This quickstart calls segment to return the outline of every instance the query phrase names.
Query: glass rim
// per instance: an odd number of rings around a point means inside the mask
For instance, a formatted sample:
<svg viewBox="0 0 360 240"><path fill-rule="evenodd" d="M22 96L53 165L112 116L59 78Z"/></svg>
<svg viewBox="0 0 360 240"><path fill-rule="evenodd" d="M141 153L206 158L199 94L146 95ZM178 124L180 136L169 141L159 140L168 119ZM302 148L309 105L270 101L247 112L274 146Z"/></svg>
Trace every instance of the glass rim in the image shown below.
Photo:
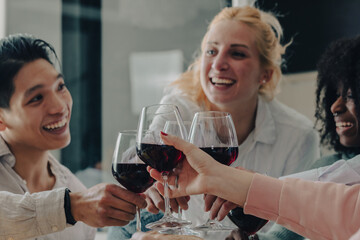
<svg viewBox="0 0 360 240"><path fill-rule="evenodd" d="M133 134L137 135L138 131L139 130L120 130L122 131L118 131L118 135L122 134L125 135L132 135Z"/></svg>
<svg viewBox="0 0 360 240"><path fill-rule="evenodd" d="M151 104L153 105L144 106L141 111L141 115L146 114L150 114L150 116L154 116L167 114L175 112L175 114L181 117L180 111L177 105L173 104ZM158 112L159 108L162 111Z"/></svg>
<svg viewBox="0 0 360 240"><path fill-rule="evenodd" d="M199 116L203 118L215 118L228 117L230 116L231 118L231 114L229 112L217 111L199 111L201 112L196 112L194 116L195 119L195 116Z"/></svg>

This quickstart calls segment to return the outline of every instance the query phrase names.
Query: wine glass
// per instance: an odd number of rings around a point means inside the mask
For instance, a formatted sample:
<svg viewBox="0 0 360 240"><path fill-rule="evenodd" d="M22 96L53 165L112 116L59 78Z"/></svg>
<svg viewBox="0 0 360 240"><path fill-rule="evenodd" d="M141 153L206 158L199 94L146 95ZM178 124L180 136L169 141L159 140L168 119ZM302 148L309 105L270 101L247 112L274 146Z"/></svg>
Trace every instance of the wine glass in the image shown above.
<svg viewBox="0 0 360 240"><path fill-rule="evenodd" d="M177 121L166 121L164 128L164 132L171 132L172 134L173 135L177 135L177 137L180 133L179 124L178 126ZM189 132L191 125L191 121L183 121L186 131L186 137ZM181 219L182 219L182 210L180 206L178 208L178 218ZM188 221L190 226L191 222L189 221ZM186 138L187 140L187 137Z"/></svg>
<svg viewBox="0 0 360 240"><path fill-rule="evenodd" d="M164 181L164 189L165 211L164 216L159 220L155 222L147 224L146 227L150 229L165 229L178 228L182 226L189 225L189 222L177 218L172 215L170 210L169 197L168 175L185 157L183 153L172 146L166 145L163 142L160 136L162 132L174 135L183 139L186 139L187 133L179 112L177 106L170 104L159 104L148 106L143 108L140 116L136 146L138 156L147 164L161 173ZM175 121L178 126L178 131L172 131L173 128L166 129L164 128L167 121Z"/></svg>
<svg viewBox="0 0 360 240"><path fill-rule="evenodd" d="M248 235L249 239L255 239L254 237L256 232L262 228L262 227L269 221L255 216L246 214L243 212L243 208L239 207L237 207L229 212L227 216L229 217L232 222Z"/></svg>
<svg viewBox="0 0 360 240"><path fill-rule="evenodd" d="M188 224L184 225L185 228L171 229L167 229L159 232L166 234L179 235L194 235L199 236L200 234L188 228L187 225L191 225L191 221L182 219L182 210L180 206L178 208L178 218L182 220ZM173 135L179 135L180 133L179 124L178 126L177 121L166 121L164 128L164 132L168 132L172 134ZM191 124L193 122L189 121L183 121L186 131L187 134L190 130Z"/></svg>
<svg viewBox="0 0 360 240"><path fill-rule="evenodd" d="M205 112L197 112L194 117L192 123L189 135L189 141L211 156L217 161L223 164L230 166L236 159L238 155L238 144L237 137L233 121L231 116L228 112L212 111ZM223 226L219 221L208 218L207 223L195 227L192 229L205 231L210 230L224 230L226 231L234 229L232 228Z"/></svg>
<svg viewBox="0 0 360 240"><path fill-rule="evenodd" d="M136 141L137 131L123 131L118 133L116 144L113 156L112 169L112 173L115 179L124 187L130 191L137 193L141 193L145 191L153 184L154 180L150 175L146 169L147 165L137 156L136 151ZM136 206L136 230L141 231L140 209Z"/></svg>

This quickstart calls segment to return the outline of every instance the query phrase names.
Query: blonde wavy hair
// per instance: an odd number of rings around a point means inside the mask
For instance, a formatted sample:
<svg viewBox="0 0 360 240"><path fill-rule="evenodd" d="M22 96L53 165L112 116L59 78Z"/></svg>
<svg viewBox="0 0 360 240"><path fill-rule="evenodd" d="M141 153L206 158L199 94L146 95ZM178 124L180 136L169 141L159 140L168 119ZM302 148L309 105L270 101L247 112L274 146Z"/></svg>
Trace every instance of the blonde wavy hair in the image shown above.
<svg viewBox="0 0 360 240"><path fill-rule="evenodd" d="M264 96L268 101L272 100L278 91L277 87L282 77L281 65L282 63L282 56L285 52L286 48L290 43L283 46L280 42L283 34L282 28L278 20L274 15L250 6L246 6L244 7L236 7L224 8L221 12L216 15L208 27L207 32L203 38L201 45L201 51L199 55L189 67L172 85L175 86L190 98L207 109L209 109L210 103L203 90L200 83L200 71L201 55L205 47L207 37L208 33L212 26L223 20L234 20L245 24L252 29L255 34L256 45L260 55L260 64L262 68L274 70L271 78L266 84L262 84L259 89L259 94Z"/></svg>

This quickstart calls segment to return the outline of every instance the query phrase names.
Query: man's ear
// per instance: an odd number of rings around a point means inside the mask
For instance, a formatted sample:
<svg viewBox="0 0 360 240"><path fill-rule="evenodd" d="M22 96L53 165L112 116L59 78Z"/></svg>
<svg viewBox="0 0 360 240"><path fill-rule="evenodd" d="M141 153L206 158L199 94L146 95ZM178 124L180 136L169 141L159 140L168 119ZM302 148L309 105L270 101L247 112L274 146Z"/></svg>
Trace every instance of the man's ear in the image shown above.
<svg viewBox="0 0 360 240"><path fill-rule="evenodd" d="M0 131L4 131L6 128L6 126L3 120L3 112L1 108L0 110Z"/></svg>

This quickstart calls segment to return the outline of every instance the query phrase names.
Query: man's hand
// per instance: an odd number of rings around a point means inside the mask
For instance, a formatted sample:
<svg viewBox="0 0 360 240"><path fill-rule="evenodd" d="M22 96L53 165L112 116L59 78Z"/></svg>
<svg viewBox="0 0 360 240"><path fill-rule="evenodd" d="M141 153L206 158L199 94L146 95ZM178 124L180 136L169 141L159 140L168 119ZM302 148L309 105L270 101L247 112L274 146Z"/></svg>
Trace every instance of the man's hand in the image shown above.
<svg viewBox="0 0 360 240"><path fill-rule="evenodd" d="M215 219L215 218L220 221L222 221L231 210L239 206L236 204L213 195L206 194L204 195L205 207L205 211L210 211L210 216L209 214L210 219Z"/></svg>
<svg viewBox="0 0 360 240"><path fill-rule="evenodd" d="M165 210L165 205L163 196L160 194L155 186L152 186L145 192L147 205L146 209L150 212L156 214L157 214L160 210L164 212ZM186 196L188 197L182 197L170 199L170 204L172 211L177 212L178 212L179 205L181 209L187 210L188 208L188 202L190 198L190 197Z"/></svg>
<svg viewBox="0 0 360 240"><path fill-rule="evenodd" d="M71 210L73 216L76 221L81 221L93 227L116 226L123 226L127 224L134 218L136 211L136 205L140 208L146 208L146 202L143 196L129 191L117 185L101 183L83 192L70 192Z"/></svg>

